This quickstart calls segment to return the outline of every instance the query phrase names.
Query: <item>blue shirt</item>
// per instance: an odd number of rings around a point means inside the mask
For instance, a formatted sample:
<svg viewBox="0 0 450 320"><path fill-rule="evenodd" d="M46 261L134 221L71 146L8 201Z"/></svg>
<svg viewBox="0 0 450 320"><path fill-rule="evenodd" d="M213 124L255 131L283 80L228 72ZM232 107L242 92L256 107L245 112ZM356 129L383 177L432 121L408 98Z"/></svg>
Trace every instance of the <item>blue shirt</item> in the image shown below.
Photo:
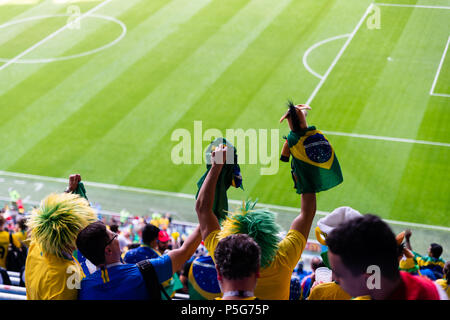
<svg viewBox="0 0 450 320"><path fill-rule="evenodd" d="M99 270L89 275L81 281L81 288L79 294L79 300L145 300L150 298L145 282L139 269L135 264L120 264L104 269L106 270ZM157 274L160 283L172 278L172 261L168 255L164 255L158 258L150 260Z"/></svg>
<svg viewBox="0 0 450 320"><path fill-rule="evenodd" d="M139 262L147 259L151 259L158 258L160 255L153 249L145 245L141 245L140 247L133 249L130 250L125 254L124 259L125 263L135 264Z"/></svg>

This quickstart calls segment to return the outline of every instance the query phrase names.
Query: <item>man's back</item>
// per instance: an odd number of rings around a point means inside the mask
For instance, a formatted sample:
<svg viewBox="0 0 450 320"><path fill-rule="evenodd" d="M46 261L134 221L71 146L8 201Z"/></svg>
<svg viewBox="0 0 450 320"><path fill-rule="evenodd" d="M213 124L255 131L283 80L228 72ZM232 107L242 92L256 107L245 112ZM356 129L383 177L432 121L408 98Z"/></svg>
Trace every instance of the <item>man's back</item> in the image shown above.
<svg viewBox="0 0 450 320"><path fill-rule="evenodd" d="M425 277L417 276L412 275L406 272L400 272L401 278L401 283L391 295L387 300L440 300L440 295L438 289L438 285L433 282Z"/></svg>
<svg viewBox="0 0 450 320"><path fill-rule="evenodd" d="M146 245L141 245L140 247L127 251L124 258L125 263L135 264L141 261L148 259L152 259L156 258L160 256L161 255L156 252L157 251Z"/></svg>
<svg viewBox="0 0 450 320"><path fill-rule="evenodd" d="M351 296L346 292L335 282L329 282L325 283L321 283L311 289L310 296L309 294L308 300L350 300Z"/></svg>
<svg viewBox="0 0 450 320"><path fill-rule="evenodd" d="M144 279L138 267L134 264L128 264L117 263L108 266L103 270L99 269L95 272L89 275L81 281L81 288L79 296L79 300L142 300L150 298L147 289ZM166 255L158 258L150 260L154 268L160 284L172 277L172 264L170 256Z"/></svg>
<svg viewBox="0 0 450 320"><path fill-rule="evenodd" d="M84 278L81 283L81 288L79 296L79 300L144 300L150 298L143 278L137 266L133 264L120 264L101 270L100 269Z"/></svg>
<svg viewBox="0 0 450 320"><path fill-rule="evenodd" d="M279 248L275 257L270 265L260 270L260 274L255 291L255 296L260 299L269 300L289 300L290 281L293 270L298 262L306 244L306 240L300 232L291 229L283 240L279 244ZM219 230L210 233L205 240L205 245L208 251L213 256L216 247L219 240L217 237Z"/></svg>
<svg viewBox="0 0 450 320"><path fill-rule="evenodd" d="M50 254L43 254L39 245L35 244L31 244L26 262L25 272L27 299L32 300L73 300L77 299L78 292L75 281L82 279L82 269L76 261L57 257Z"/></svg>

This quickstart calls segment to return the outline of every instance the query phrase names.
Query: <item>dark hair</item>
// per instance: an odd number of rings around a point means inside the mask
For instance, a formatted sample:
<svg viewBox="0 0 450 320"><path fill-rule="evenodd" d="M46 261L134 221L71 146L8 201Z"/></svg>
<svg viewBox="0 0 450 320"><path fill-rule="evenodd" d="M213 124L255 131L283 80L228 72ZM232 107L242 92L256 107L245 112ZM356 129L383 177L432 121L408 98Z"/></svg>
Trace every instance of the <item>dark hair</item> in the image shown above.
<svg viewBox="0 0 450 320"><path fill-rule="evenodd" d="M433 242L430 246L430 252L434 258L438 259L441 255L443 251L443 249L441 245L434 243Z"/></svg>
<svg viewBox="0 0 450 320"><path fill-rule="evenodd" d="M3 226L6 221L7 220L3 217L4 216L0 214L0 228Z"/></svg>
<svg viewBox="0 0 450 320"><path fill-rule="evenodd" d="M259 271L261 251L259 245L251 237L246 234L233 234L219 241L214 254L215 262L221 275L225 278L229 280L243 279Z"/></svg>
<svg viewBox="0 0 450 320"><path fill-rule="evenodd" d="M134 249L140 247L140 244L138 243L133 243L129 245L128 246L128 250Z"/></svg>
<svg viewBox="0 0 450 320"><path fill-rule="evenodd" d="M113 224L111 225L110 226L110 231L115 232L113 233L118 233L119 231L119 226L117 224Z"/></svg>
<svg viewBox="0 0 450 320"><path fill-rule="evenodd" d="M100 221L96 221L85 228L79 233L76 242L77 247L80 252L89 260L96 266L105 263L105 254L104 252L106 244L110 241L109 236L106 227L104 223Z"/></svg>
<svg viewBox="0 0 450 320"><path fill-rule="evenodd" d="M325 267L325 265L321 258L319 257L313 257L311 261L311 268L314 272L317 268L321 267Z"/></svg>
<svg viewBox="0 0 450 320"><path fill-rule="evenodd" d="M154 240L157 239L160 229L154 225L152 224L146 224L143 229L142 232L142 241L143 243L148 245L149 244Z"/></svg>
<svg viewBox="0 0 450 320"><path fill-rule="evenodd" d="M26 218L20 218L17 222L17 224L21 231L26 231L27 229Z"/></svg>
<svg viewBox="0 0 450 320"><path fill-rule="evenodd" d="M358 217L341 224L330 232L326 240L329 250L340 257L347 269L349 269L353 275L359 275L367 272L367 268L372 265L376 265L380 268L382 275L390 279L397 279L399 276L398 247L394 233L387 224L375 215L367 214L362 217Z"/></svg>

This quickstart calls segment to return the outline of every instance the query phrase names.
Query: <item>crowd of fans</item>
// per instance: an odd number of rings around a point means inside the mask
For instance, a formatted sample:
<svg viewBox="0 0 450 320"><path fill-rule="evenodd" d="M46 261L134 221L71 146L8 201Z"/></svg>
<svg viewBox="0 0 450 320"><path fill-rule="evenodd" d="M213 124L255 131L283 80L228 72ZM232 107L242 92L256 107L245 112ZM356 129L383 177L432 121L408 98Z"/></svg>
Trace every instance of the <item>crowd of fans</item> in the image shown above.
<svg viewBox="0 0 450 320"><path fill-rule="evenodd" d="M255 203L244 202L241 208L220 221L213 211L217 183L224 165L227 148L222 146L212 153L212 165L199 191L195 207L199 224L185 235L172 226L170 215L155 215L144 217L131 217L127 215L107 220L98 216L88 201L79 175L70 175L69 188L63 193L49 195L29 214L5 207L0 214L0 264L3 284L8 282L6 269L21 272L22 284L26 289L27 299L60 299L101 300L120 299L150 300L171 299L178 293L188 295L190 299L261 300L325 300L448 299L450 276L449 265L441 257L443 249L439 244L432 243L426 257L414 252L409 241L413 233L408 230L396 236L387 224L378 217L370 214L358 216L341 223L326 235L327 254L311 260L311 272L305 271L301 259L316 211L316 193L305 193L301 195L300 213L292 222L288 232L282 236L272 212L255 208Z"/></svg>

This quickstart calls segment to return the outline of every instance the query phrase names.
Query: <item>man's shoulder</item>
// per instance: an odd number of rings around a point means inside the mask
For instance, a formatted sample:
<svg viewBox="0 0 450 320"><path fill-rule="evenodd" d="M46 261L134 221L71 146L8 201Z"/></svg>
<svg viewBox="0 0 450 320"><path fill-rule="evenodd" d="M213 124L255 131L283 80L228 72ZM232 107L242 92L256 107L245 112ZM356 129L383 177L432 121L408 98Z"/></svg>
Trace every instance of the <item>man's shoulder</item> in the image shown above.
<svg viewBox="0 0 450 320"><path fill-rule="evenodd" d="M414 295L422 297L420 299L439 298L439 293L436 286L434 282L426 277L422 276L413 275L407 272L400 271L402 281L406 288L406 291L412 292Z"/></svg>

